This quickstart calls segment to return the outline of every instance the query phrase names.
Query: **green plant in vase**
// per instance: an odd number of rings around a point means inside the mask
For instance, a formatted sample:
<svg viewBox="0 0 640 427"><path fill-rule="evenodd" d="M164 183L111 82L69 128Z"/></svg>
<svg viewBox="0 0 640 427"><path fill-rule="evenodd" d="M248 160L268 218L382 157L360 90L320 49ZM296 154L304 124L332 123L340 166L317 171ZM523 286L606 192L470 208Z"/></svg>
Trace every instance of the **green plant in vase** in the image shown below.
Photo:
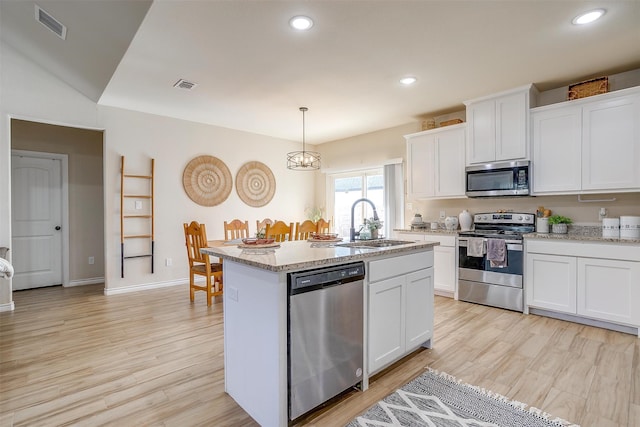
<svg viewBox="0 0 640 427"><path fill-rule="evenodd" d="M570 218L560 215L553 215L549 217L549 223L552 229L552 233L561 234L566 234L568 231L568 225L574 222Z"/></svg>
<svg viewBox="0 0 640 427"><path fill-rule="evenodd" d="M377 239L378 237L378 230L383 227L383 223L380 219L376 219L372 218L365 218L364 221L364 226L370 230L372 240L373 239Z"/></svg>

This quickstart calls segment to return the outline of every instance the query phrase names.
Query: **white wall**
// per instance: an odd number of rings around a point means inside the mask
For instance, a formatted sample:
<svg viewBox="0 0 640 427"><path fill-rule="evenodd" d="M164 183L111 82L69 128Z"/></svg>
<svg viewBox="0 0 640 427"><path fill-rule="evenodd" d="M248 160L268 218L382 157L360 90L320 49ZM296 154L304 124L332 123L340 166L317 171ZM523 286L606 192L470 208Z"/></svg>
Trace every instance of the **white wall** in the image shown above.
<svg viewBox="0 0 640 427"><path fill-rule="evenodd" d="M124 288L140 286L170 284L187 278L187 259L182 224L194 220L206 223L208 239L220 239L224 237L223 222L236 218L249 221L251 233L255 231L255 220L267 217L294 222L305 220L304 209L314 203L313 185L315 172L291 171L286 168L286 152L300 148L298 143L202 124L108 107L100 107L100 122L105 126L105 191L106 271L107 293L115 293ZM119 223L120 165L121 155L125 156L127 173L149 173L149 158L155 158L156 244L156 272L152 275L149 271L149 261L145 259L125 261L125 279L120 278L120 252ZM183 172L189 161L200 155L212 155L224 161L234 179L234 188L226 201L215 207L201 206L192 201L184 191L182 182ZM276 179L276 191L273 199L268 205L258 208L248 206L241 201L235 189L235 176L242 165L249 161L260 161L271 169ZM172 266L164 265L167 258L172 258Z"/></svg>
<svg viewBox="0 0 640 427"><path fill-rule="evenodd" d="M78 127L91 128L98 128L96 104L51 75L45 70L36 65L3 42L0 46L0 164L0 246L11 247L11 207L10 200L11 182L10 152L11 148L10 135L10 121L12 117L58 124L66 124ZM10 309L12 305L10 280L0 279L0 310Z"/></svg>
<svg viewBox="0 0 640 427"><path fill-rule="evenodd" d="M104 129L105 243L105 274L107 293L179 282L187 277L187 269L182 222L195 219L206 223L210 239L222 237L222 221L237 217L248 220L254 225L256 219L268 216L290 221L303 220L305 208L314 205L314 185L316 173L290 171L286 169L286 152L299 149L299 143L200 124L107 107L98 108L96 104L26 58L6 44L1 44L0 49L0 246L11 247L10 204L11 179L10 166L10 118L16 118L83 128ZM119 195L120 157L123 153L132 168L147 168L149 157L156 158L157 217L156 222L156 274L151 275L147 264L142 261L128 261L125 279L120 279L119 210ZM261 208L247 207L238 197L234 189L227 201L216 207L204 208L190 201L182 189L182 171L190 159L201 154L215 155L226 163L234 177L239 167L246 161L258 160L270 167L276 178L276 194L270 204ZM0 279L0 310L10 309L12 305L11 288L6 280ZM173 258L173 267L164 267L164 258Z"/></svg>

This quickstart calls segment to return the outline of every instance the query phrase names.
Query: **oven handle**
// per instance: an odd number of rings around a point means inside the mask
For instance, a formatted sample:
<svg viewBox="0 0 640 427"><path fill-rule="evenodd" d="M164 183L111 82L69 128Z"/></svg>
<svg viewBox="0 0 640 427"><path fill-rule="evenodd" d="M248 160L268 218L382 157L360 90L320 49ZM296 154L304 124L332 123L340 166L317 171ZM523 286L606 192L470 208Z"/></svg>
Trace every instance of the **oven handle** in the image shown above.
<svg viewBox="0 0 640 427"><path fill-rule="evenodd" d="M506 240L506 244L507 250L516 251L523 251L523 246L521 242L522 241L512 240ZM467 247L468 245L468 240L466 239L459 239L459 247ZM486 239L482 239L486 242L488 240Z"/></svg>

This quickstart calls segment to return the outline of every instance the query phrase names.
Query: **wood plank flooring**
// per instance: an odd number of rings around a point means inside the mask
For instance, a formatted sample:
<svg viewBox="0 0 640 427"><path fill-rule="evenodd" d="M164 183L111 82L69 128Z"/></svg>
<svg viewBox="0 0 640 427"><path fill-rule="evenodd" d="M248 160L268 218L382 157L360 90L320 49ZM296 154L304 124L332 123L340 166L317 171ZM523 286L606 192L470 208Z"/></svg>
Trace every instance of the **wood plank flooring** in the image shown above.
<svg viewBox="0 0 640 427"><path fill-rule="evenodd" d="M197 293L195 304L189 302L188 285L105 297L102 284L72 288L56 287L14 292L16 311L0 314L0 426L116 425L121 426L253 426L258 425L224 392L222 303L219 299L208 309L203 293ZM436 319L434 348L419 350L372 378L368 392L351 391L298 422L299 426L342 426L383 397L421 373L429 366L453 375L466 382L486 388L587 427L640 427L640 340L635 336L533 315L527 315L436 297Z"/></svg>

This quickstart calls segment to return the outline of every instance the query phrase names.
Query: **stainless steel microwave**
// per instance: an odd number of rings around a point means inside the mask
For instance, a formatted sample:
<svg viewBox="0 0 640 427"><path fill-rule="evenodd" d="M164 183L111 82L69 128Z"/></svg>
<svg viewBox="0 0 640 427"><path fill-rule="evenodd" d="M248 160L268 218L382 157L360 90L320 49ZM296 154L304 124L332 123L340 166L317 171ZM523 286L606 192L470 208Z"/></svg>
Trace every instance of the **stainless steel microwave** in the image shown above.
<svg viewBox="0 0 640 427"><path fill-rule="evenodd" d="M465 167L466 181L466 196L471 197L526 196L530 194L530 161L508 161L510 162L490 163Z"/></svg>

